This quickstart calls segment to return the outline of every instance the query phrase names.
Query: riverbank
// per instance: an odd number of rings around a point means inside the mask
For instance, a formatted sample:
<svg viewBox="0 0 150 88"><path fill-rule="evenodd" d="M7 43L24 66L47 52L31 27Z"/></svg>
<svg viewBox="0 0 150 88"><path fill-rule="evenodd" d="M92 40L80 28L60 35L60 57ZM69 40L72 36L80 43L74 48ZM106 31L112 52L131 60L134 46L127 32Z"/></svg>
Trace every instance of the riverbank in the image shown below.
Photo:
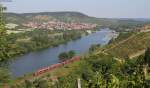
<svg viewBox="0 0 150 88"><path fill-rule="evenodd" d="M51 71L49 71L37 76L35 76L32 74L27 74L22 77L20 77L16 79L15 79L12 81L6 84L6 85L13 86L18 86L16 85L20 86L19 85L24 83L26 79L27 80L28 80L32 81L38 79L40 79L44 77L44 78L49 77L50 80L57 81L56 79L60 77L69 75L69 73L73 72L79 65L80 67L80 64L84 61L82 60L78 61L76 61L72 63L67 64L59 68L57 68ZM62 72L63 70L63 74Z"/></svg>
<svg viewBox="0 0 150 88"><path fill-rule="evenodd" d="M7 36L6 37L7 43L6 41L6 46L4 46L2 47L7 49L7 51L3 51L1 55L0 53L0 60L1 62L5 61L9 61L10 60L15 59L15 57L26 54L28 53L37 51L49 48L50 47L57 47L58 45L67 43L69 41L76 40L80 38L81 38L82 35L86 33L83 31L65 31L63 32L62 30L61 35L54 35L60 33L60 32L56 33L55 31L53 35L53 32L42 30L37 30L35 31L29 32L17 34L11 34ZM8 45L9 43L9 47Z"/></svg>

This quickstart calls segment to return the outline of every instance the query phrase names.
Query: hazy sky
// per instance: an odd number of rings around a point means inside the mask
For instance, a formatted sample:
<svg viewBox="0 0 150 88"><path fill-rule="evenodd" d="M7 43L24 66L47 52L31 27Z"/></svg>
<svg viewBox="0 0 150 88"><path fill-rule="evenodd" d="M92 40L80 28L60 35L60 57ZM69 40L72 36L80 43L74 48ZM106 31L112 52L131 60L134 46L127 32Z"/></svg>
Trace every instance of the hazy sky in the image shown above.
<svg viewBox="0 0 150 88"><path fill-rule="evenodd" d="M8 11L11 12L27 13L30 12L46 12L63 11L76 11L84 13L90 16L93 16L103 18L150 18L150 0L14 0L11 2L4 3L4 5L8 7Z"/></svg>

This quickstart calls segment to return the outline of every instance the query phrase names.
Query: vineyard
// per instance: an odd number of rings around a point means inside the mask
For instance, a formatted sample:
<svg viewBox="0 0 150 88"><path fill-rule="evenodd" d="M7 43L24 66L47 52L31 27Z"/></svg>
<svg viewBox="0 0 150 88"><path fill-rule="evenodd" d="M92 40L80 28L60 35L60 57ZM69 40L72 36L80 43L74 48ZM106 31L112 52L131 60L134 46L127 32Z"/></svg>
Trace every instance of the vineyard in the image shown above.
<svg viewBox="0 0 150 88"><path fill-rule="evenodd" d="M148 47L150 47L150 32L146 32L148 33L139 33L135 34L135 33L133 34L121 41L116 43L116 42L114 43L112 43L104 48L106 49L105 51L109 54L113 54L111 55L117 56L123 58L132 56L132 55L144 50Z"/></svg>

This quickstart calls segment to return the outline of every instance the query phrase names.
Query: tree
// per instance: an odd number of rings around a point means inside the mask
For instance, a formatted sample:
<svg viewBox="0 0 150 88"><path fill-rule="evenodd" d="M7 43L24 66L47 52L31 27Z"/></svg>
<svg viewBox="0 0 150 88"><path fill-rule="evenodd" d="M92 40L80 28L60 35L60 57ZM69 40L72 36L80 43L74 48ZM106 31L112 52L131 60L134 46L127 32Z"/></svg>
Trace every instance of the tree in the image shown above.
<svg viewBox="0 0 150 88"><path fill-rule="evenodd" d="M35 88L49 88L49 85L47 80L39 78L39 79L34 80L33 85L34 83ZM31 88L31 87L30 86L30 88Z"/></svg>
<svg viewBox="0 0 150 88"><path fill-rule="evenodd" d="M144 59L145 63L147 63L149 66L150 64L150 48L147 48L147 51L146 49Z"/></svg>
<svg viewBox="0 0 150 88"><path fill-rule="evenodd" d="M25 82L26 88L32 88L33 85L32 82L28 81L30 80L25 80Z"/></svg>
<svg viewBox="0 0 150 88"><path fill-rule="evenodd" d="M7 83L11 80L10 79L9 76L10 78L9 72L5 69L4 68L0 68L0 84Z"/></svg>
<svg viewBox="0 0 150 88"><path fill-rule="evenodd" d="M6 31L5 28L5 23L3 14L3 10L4 10L2 5L0 5L0 61L4 61L5 58L8 57L7 50L6 46L7 47Z"/></svg>
<svg viewBox="0 0 150 88"><path fill-rule="evenodd" d="M110 74L107 86L107 88L119 88L119 80L115 75L111 74Z"/></svg>
<svg viewBox="0 0 150 88"><path fill-rule="evenodd" d="M139 65L144 65L145 64L144 55L141 55L137 58L136 63Z"/></svg>
<svg viewBox="0 0 150 88"><path fill-rule="evenodd" d="M5 33L5 23L3 11L6 10L5 7L3 7L0 3L0 35L6 34Z"/></svg>
<svg viewBox="0 0 150 88"><path fill-rule="evenodd" d="M60 56L58 56L60 61L64 61L70 59L74 56L75 56L75 51L71 50L68 52L63 52L58 55Z"/></svg>
<svg viewBox="0 0 150 88"><path fill-rule="evenodd" d="M82 79L84 79L86 81L90 81L90 79L91 79L93 75L92 76L92 71L86 70L84 71L83 71L82 75Z"/></svg>
<svg viewBox="0 0 150 88"><path fill-rule="evenodd" d="M99 44L95 44L91 45L91 47L89 49L89 51L93 51L97 49L98 47L99 49L101 45Z"/></svg>
<svg viewBox="0 0 150 88"><path fill-rule="evenodd" d="M71 58L75 56L75 51L72 50L68 52L68 57Z"/></svg>
<svg viewBox="0 0 150 88"><path fill-rule="evenodd" d="M63 52L58 55L60 56L58 56L60 61L65 61L68 57L67 53L65 52Z"/></svg>

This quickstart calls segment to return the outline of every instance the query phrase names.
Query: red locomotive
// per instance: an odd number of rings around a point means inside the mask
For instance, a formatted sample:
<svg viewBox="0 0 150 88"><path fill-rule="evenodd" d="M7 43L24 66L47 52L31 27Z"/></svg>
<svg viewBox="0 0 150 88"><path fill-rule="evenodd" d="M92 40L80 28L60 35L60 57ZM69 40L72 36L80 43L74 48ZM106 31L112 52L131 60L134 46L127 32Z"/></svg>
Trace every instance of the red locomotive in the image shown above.
<svg viewBox="0 0 150 88"><path fill-rule="evenodd" d="M78 56L74 56L76 57L72 57L71 59L64 61L60 63L55 64L45 68L39 70L34 73L33 76L37 76L44 73L49 71L53 71L54 69L59 68L67 64L69 64L73 62L81 60L80 59L80 57Z"/></svg>

